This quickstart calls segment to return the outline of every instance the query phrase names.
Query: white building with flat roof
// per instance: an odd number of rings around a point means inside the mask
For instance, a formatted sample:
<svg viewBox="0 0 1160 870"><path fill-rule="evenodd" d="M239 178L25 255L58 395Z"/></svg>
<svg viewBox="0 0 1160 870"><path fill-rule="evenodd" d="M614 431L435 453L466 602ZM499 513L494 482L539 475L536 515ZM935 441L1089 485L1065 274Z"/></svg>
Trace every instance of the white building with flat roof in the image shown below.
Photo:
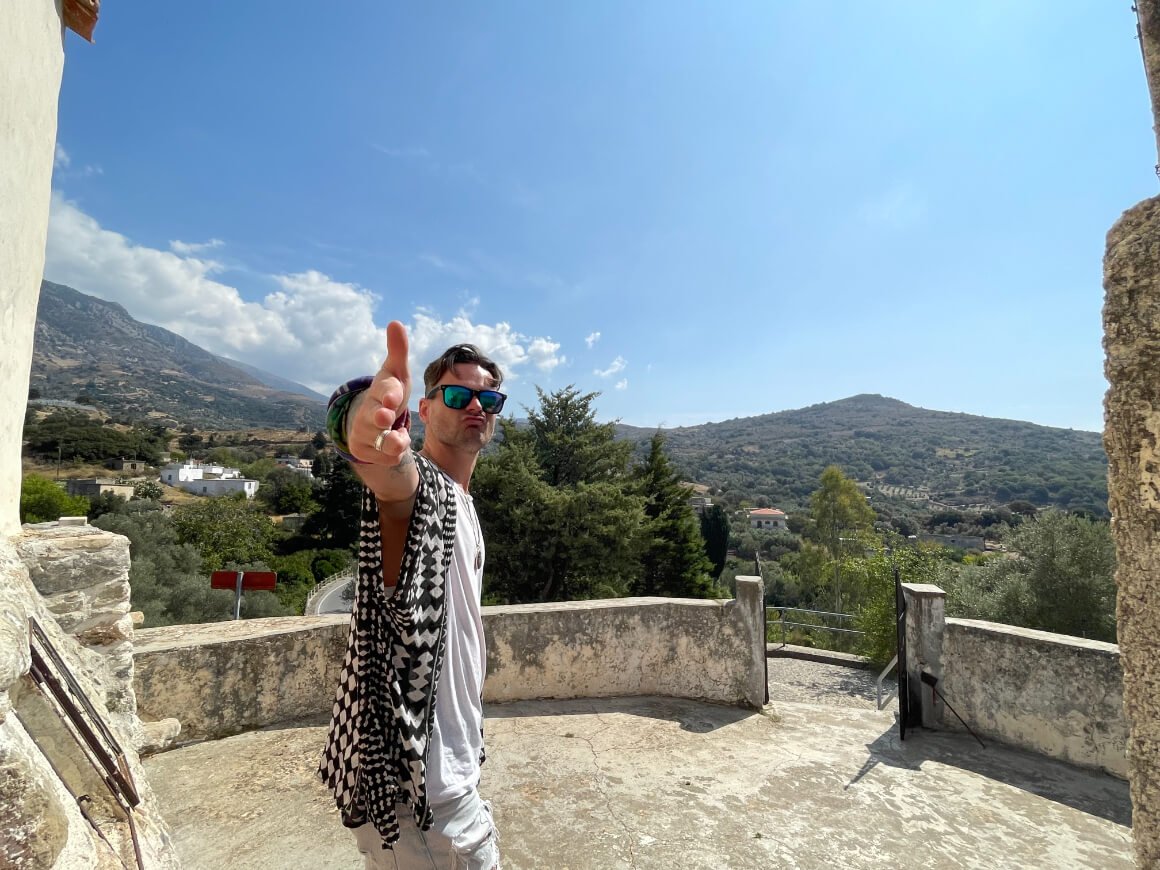
<svg viewBox="0 0 1160 870"><path fill-rule="evenodd" d="M244 478L239 469L208 463L202 463L190 460L183 463L171 463L160 470L160 479L162 483L199 495L216 496L228 495L240 492L245 494L247 499L251 499L255 496L259 486L259 481Z"/></svg>

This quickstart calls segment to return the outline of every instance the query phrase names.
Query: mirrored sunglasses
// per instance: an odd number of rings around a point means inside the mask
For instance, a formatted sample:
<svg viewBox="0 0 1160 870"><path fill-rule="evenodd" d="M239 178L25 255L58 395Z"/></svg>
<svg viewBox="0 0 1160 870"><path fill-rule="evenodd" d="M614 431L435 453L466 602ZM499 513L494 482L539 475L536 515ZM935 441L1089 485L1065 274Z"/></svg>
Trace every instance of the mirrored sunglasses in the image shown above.
<svg viewBox="0 0 1160 870"><path fill-rule="evenodd" d="M443 401L446 407L455 410L461 410L467 407L473 398L478 397L482 410L488 414L497 414L501 412L507 396L495 390L476 390L465 386L445 384L434 387L426 397L431 400L437 392L442 392Z"/></svg>

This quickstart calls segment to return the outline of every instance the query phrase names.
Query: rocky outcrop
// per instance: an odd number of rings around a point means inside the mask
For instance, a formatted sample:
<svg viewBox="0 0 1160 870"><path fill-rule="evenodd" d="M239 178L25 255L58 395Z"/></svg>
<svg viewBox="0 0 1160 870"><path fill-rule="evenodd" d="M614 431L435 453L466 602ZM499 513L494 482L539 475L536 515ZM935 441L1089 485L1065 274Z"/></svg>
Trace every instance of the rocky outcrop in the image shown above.
<svg viewBox="0 0 1160 870"><path fill-rule="evenodd" d="M16 868L117 868L136 866L136 849L145 868L178 868L179 862L139 758L140 747L163 740L177 723L158 723L146 729L137 717L133 683L132 619L129 614L128 540L84 525L48 524L26 526L24 535L0 539L0 866ZM34 619L123 753L124 763L141 801L131 812L137 845L124 806L117 802L74 728L66 723L56 702L31 678L30 619Z"/></svg>
<svg viewBox="0 0 1160 870"><path fill-rule="evenodd" d="M1152 198L1128 210L1108 233L1104 278L1105 374L1110 384L1105 403L1105 446L1109 460L1109 497L1117 556L1117 603L1118 637L1124 674L1124 709L1131 726L1128 747L1133 813L1133 828L1138 864L1143 867L1160 866L1160 605L1160 437L1160 262L1160 198Z"/></svg>

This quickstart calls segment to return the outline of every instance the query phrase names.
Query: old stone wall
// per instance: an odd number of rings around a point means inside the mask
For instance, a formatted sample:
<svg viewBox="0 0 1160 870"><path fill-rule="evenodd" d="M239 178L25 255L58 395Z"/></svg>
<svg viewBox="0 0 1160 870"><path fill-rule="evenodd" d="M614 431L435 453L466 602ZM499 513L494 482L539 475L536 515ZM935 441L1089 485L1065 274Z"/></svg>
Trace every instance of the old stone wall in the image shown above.
<svg viewBox="0 0 1160 870"><path fill-rule="evenodd" d="M654 694L701 699L760 708L764 699L764 631L761 581L741 579L738 600L700 601L648 598L483 608L488 648L488 674L483 698L490 702L543 698L597 697ZM348 616L273 618L138 630L135 636L135 687L139 713L145 720L175 717L181 721L183 740L219 737L280 723L326 716L330 711L346 642Z"/></svg>
<svg viewBox="0 0 1160 870"><path fill-rule="evenodd" d="M946 618L942 646L943 678L939 688L955 711L980 735L1080 765L1099 768L1124 779L1127 775L1126 741L1128 728L1122 707L1124 685L1117 645L982 621ZM951 711L942 710L943 727L962 728Z"/></svg>
<svg viewBox="0 0 1160 870"><path fill-rule="evenodd" d="M346 645L349 615L310 617L281 617L145 629L135 632L135 690L140 716L147 721L175 717L181 722L181 740L215 738L276 724L329 714Z"/></svg>
<svg viewBox="0 0 1160 870"><path fill-rule="evenodd" d="M43 524L13 538L0 538L0 867L64 870L132 866L135 860L128 822L57 709L30 677L29 618L36 619L100 717L118 742L142 800L133 815L146 868L178 868L166 826L140 764L138 750L147 737L136 715L132 691L131 625L128 621L128 541L95 529ZM100 834L82 814L77 797L87 794L92 798L86 809L98 824ZM33 583L30 572L45 589L52 589L52 608ZM91 561L96 579L91 581L84 566ZM90 643L61 628L59 620Z"/></svg>
<svg viewBox="0 0 1160 870"><path fill-rule="evenodd" d="M1139 866L1160 867L1160 581L1160 351L1160 197L1145 200L1124 213L1108 233L1104 267L1105 373L1110 386L1105 401L1105 447L1109 462L1109 499L1117 560L1117 619L1125 682L1125 713L1131 725L1129 747L1134 839ZM1154 0L1137 4L1146 20L1144 45L1154 108L1160 105L1160 89L1154 74L1160 67L1160 13Z"/></svg>
<svg viewBox="0 0 1160 870"><path fill-rule="evenodd" d="M487 608L486 624L489 665L484 697L491 702L537 698L574 698L654 694L708 700L760 709L764 699L764 627L760 594L739 578L738 598L729 602L644 598Z"/></svg>

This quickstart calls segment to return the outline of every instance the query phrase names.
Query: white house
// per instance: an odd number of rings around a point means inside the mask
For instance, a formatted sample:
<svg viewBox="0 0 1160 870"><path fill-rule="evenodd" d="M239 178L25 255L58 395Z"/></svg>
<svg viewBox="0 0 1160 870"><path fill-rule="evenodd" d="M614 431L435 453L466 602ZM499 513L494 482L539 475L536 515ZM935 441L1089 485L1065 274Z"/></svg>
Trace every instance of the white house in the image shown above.
<svg viewBox="0 0 1160 870"><path fill-rule="evenodd" d="M783 530L787 529L786 515L783 511L773 508L762 508L749 511L750 528L768 530L778 529Z"/></svg>
<svg viewBox="0 0 1160 870"><path fill-rule="evenodd" d="M258 481L242 477L240 470L219 465L198 462L190 460L183 463L171 463L160 470L160 482L200 495L219 496L242 492L249 499L253 498L259 487Z"/></svg>
<svg viewBox="0 0 1160 870"><path fill-rule="evenodd" d="M293 471L313 480L313 460L286 454L276 457L275 461L279 466L288 468Z"/></svg>

